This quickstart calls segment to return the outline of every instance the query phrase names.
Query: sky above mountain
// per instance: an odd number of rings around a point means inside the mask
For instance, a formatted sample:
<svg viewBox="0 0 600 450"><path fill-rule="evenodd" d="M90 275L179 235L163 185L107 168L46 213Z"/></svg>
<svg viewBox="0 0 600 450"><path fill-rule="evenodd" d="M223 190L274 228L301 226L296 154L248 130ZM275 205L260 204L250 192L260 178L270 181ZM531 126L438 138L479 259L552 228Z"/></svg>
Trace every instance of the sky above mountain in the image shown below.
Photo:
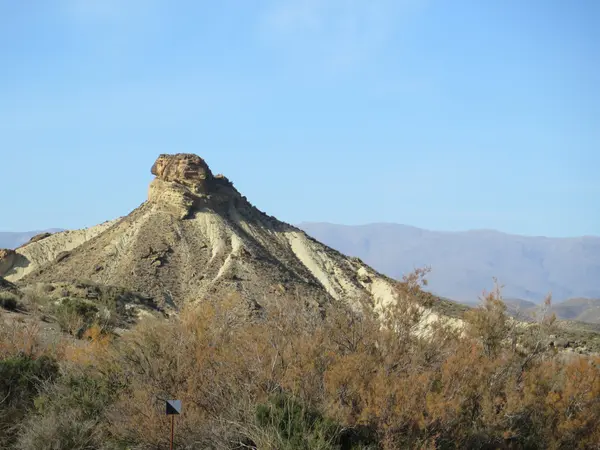
<svg viewBox="0 0 600 450"><path fill-rule="evenodd" d="M205 158L215 173L225 173L242 193L263 210L287 222L316 221L342 223L397 222L431 229L454 230L489 228L520 234L555 236L600 235L600 176L600 26L599 1L509 0L499 2L420 0L300 0L246 1L64 0L31 3L0 0L0 167L3 184L1 230L86 227L125 214L145 200L151 165L159 153L194 152Z"/></svg>

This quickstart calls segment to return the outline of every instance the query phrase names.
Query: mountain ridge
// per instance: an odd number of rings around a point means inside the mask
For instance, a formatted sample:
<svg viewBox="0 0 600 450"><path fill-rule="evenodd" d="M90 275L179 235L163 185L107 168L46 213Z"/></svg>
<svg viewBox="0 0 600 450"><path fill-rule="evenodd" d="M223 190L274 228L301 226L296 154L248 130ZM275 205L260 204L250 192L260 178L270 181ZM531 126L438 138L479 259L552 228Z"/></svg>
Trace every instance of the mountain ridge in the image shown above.
<svg viewBox="0 0 600 450"><path fill-rule="evenodd" d="M590 234L574 236L556 236L536 235L513 233L491 228L477 228L461 230L448 230L428 228L402 223L381 221L383 222L370 222L358 224L344 224L335 222L323 221L303 221L296 224L296 226L302 228L303 226L320 225L350 228L366 228L374 226L383 226L400 227L428 232L448 234L475 233L488 233L504 235L513 237L532 238L557 239L571 239L600 238L600 235L592 235Z"/></svg>
<svg viewBox="0 0 600 450"><path fill-rule="evenodd" d="M587 297L594 298L600 296L600 271L600 237L588 236L569 238L557 238L538 236L524 236L486 230L438 232L401 224L379 223L360 225L338 225L325 222L302 222L299 227L322 242L346 254L359 257L380 272L395 278L418 267L431 266L430 288L435 294L451 298L456 301L475 302L485 287L488 291L493 288L493 277L497 277L504 286L505 296L540 302L551 291L556 302L575 297Z"/></svg>
<svg viewBox="0 0 600 450"><path fill-rule="evenodd" d="M14 249L20 246L25 244L32 238L37 235L45 233L54 233L66 230L58 228L48 228L50 229L45 229L26 231L0 231L0 248L10 249Z"/></svg>

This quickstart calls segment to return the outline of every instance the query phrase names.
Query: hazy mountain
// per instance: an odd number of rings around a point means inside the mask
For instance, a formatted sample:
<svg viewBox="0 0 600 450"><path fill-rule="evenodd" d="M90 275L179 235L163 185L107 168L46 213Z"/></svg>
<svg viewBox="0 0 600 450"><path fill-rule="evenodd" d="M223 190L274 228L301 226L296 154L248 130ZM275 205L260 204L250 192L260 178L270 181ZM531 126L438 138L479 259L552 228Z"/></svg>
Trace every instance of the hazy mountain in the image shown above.
<svg viewBox="0 0 600 450"><path fill-rule="evenodd" d="M600 298L595 299L583 298L574 298L563 302L553 305L551 310L556 313L557 317L564 320L574 320L600 324Z"/></svg>
<svg viewBox="0 0 600 450"><path fill-rule="evenodd" d="M600 324L600 298L573 298L560 302L553 302L548 313L554 313L559 320L566 321L571 321L584 322L594 324ZM507 309L509 313L519 318L532 319L541 317L543 305L538 305L528 301L520 299L506 299Z"/></svg>
<svg viewBox="0 0 600 450"><path fill-rule="evenodd" d="M359 226L348 226L325 223L303 223L298 226L315 238L345 254L358 257L376 269L392 277L398 277L416 267L431 266L430 290L435 293L459 301L474 302L484 289L491 289L493 285L492 277L496 277L505 287L503 291L505 296L539 303L550 290L556 302L574 297L600 298L600 237L554 238L521 236L486 230L459 232L438 232L397 224L374 224Z"/></svg>

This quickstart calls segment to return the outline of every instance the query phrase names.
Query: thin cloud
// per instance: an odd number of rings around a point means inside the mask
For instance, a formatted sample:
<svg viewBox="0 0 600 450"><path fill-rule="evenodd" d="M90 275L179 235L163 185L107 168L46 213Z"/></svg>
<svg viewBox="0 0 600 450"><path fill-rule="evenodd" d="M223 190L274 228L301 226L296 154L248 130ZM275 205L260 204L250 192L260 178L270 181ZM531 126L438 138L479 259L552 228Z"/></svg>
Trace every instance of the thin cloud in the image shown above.
<svg viewBox="0 0 600 450"><path fill-rule="evenodd" d="M155 15L156 9L161 1L156 0L62 0L61 4L63 13L73 21L83 23L120 23L133 20L137 21L146 20Z"/></svg>
<svg viewBox="0 0 600 450"><path fill-rule="evenodd" d="M347 68L364 62L378 53L402 24L403 20L414 10L415 2L411 0L376 0L370 1L348 0L285 0L271 3L264 13L261 28L264 35L275 45L281 45L281 50L296 57L307 58L330 67Z"/></svg>

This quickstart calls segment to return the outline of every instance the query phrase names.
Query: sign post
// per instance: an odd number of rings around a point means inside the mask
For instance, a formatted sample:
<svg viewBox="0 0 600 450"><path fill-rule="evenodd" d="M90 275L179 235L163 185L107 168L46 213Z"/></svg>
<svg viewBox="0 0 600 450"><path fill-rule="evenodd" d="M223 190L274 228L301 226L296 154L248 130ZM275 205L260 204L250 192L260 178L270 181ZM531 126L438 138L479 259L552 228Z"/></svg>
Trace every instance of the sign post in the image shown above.
<svg viewBox="0 0 600 450"><path fill-rule="evenodd" d="M174 419L175 415L179 415L181 412L181 400L166 400L166 415L171 417L171 427L170 446L170 450L173 450L174 446Z"/></svg>

